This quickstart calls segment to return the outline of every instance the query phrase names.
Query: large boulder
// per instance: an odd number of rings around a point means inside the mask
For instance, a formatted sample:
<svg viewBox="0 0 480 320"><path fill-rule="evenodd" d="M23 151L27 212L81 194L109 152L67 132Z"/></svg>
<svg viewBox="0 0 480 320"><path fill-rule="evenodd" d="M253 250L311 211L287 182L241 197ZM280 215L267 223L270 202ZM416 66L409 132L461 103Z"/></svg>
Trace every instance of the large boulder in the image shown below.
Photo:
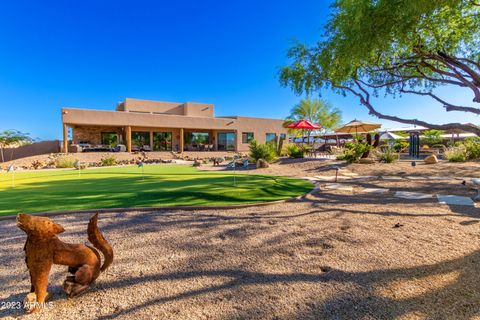
<svg viewBox="0 0 480 320"><path fill-rule="evenodd" d="M257 168L268 168L269 166L268 162L264 159L258 159L256 165Z"/></svg>
<svg viewBox="0 0 480 320"><path fill-rule="evenodd" d="M429 156L424 159L424 163L427 164L434 164L438 163L438 160L436 156L432 154L432 155Z"/></svg>

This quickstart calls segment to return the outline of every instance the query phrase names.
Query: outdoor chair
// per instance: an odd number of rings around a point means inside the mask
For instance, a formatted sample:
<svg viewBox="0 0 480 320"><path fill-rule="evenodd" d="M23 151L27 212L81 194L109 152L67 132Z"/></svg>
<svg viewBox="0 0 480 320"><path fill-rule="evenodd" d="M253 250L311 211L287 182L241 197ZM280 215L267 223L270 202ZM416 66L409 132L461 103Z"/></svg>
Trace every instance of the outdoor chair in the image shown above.
<svg viewBox="0 0 480 320"><path fill-rule="evenodd" d="M121 144L117 145L114 149L114 152L126 152L126 146Z"/></svg>

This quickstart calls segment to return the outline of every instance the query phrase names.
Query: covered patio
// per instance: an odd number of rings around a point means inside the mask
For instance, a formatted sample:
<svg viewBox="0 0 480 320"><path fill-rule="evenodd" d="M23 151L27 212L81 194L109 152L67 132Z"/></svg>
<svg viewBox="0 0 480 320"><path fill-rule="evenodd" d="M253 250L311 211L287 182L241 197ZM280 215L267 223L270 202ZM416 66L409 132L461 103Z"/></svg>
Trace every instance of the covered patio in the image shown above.
<svg viewBox="0 0 480 320"><path fill-rule="evenodd" d="M86 152L115 151L119 152L156 151L174 152L193 151L237 151L237 131L202 129L162 128L123 126L125 127L69 125L64 124L64 151L69 149L68 141L69 129L71 130L71 144L78 147L74 151L70 146L70 152Z"/></svg>

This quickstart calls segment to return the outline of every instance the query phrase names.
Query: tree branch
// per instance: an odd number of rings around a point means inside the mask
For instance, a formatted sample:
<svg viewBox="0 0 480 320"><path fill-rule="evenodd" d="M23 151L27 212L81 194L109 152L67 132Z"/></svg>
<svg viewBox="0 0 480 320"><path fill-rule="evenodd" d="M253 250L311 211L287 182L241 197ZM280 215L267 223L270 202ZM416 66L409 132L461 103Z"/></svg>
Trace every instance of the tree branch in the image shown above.
<svg viewBox="0 0 480 320"><path fill-rule="evenodd" d="M430 92L421 92L409 90L406 90L402 88L399 92L414 94L424 96L429 96L436 100L437 101L443 104L443 106L448 112L451 111L459 111L468 112L480 115L480 109L472 107L460 106L454 105L449 103Z"/></svg>
<svg viewBox="0 0 480 320"><path fill-rule="evenodd" d="M355 90L350 87L332 84L332 87L342 90L347 91L353 94L359 98L361 103L368 109L370 115L376 116L381 119L389 120L401 123L408 124L423 126L432 129L443 130L460 129L464 131L474 133L480 136L480 127L470 123L465 124L459 123L450 123L439 125L430 123L416 119L408 119L402 118L395 116L388 115L378 112L369 101L369 96L364 96L359 92Z"/></svg>

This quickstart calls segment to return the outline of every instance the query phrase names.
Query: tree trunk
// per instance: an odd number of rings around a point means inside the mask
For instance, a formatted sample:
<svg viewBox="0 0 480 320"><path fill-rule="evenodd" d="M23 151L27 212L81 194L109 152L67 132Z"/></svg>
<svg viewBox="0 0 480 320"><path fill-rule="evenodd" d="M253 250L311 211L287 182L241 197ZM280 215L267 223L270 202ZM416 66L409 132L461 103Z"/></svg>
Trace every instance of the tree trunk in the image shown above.
<svg viewBox="0 0 480 320"><path fill-rule="evenodd" d="M2 162L5 162L4 157L4 148L2 147L0 147L0 151L2 160Z"/></svg>

